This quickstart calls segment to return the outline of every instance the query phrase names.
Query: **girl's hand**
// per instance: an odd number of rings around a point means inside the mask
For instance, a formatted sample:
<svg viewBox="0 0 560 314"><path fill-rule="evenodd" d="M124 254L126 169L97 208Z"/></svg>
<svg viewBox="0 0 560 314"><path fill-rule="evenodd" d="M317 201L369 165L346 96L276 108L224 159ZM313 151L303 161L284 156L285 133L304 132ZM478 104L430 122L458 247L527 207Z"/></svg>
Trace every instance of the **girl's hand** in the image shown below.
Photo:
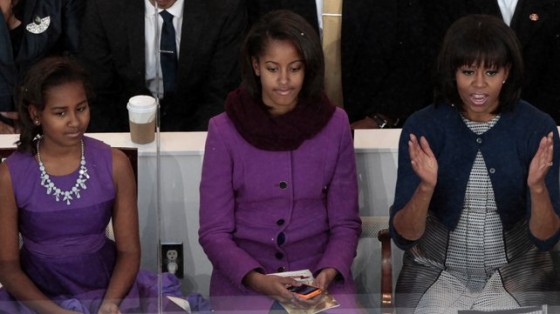
<svg viewBox="0 0 560 314"><path fill-rule="evenodd" d="M324 268L320 272L315 279L313 284L317 287L321 288L321 289L326 291L328 288L330 284L335 278L337 276L338 272L335 268Z"/></svg>
<svg viewBox="0 0 560 314"><path fill-rule="evenodd" d="M530 188L533 187L544 186L545 182L544 180L547 173L549 169L553 164L552 160L553 158L553 133L551 132L546 136L544 136L541 140L538 148L530 164L528 174L527 183Z"/></svg>
<svg viewBox="0 0 560 314"><path fill-rule="evenodd" d="M408 143L410 160L411 160L411 165L416 174L418 175L423 183L433 188L437 184L438 163L430 147L428 142L424 136L420 137L420 142L414 134L410 134L410 139Z"/></svg>
<svg viewBox="0 0 560 314"><path fill-rule="evenodd" d="M286 287L293 286L297 286L301 285L293 278L262 274L252 270L245 278L244 283L255 291L267 296L280 302L287 303L294 303L295 305L296 298L295 294L289 291Z"/></svg>
<svg viewBox="0 0 560 314"><path fill-rule="evenodd" d="M121 313L117 305L113 303L106 303L104 302L101 306L98 312L98 314L121 314Z"/></svg>

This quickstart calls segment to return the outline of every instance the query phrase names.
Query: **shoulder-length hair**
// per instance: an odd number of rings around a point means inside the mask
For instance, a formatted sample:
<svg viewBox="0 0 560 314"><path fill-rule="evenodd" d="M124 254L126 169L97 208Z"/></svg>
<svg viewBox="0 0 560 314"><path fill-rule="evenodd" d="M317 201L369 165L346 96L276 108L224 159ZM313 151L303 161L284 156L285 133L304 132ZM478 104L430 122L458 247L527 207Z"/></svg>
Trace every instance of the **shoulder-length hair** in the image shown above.
<svg viewBox="0 0 560 314"><path fill-rule="evenodd" d="M269 42L273 40L287 40L291 42L297 50L303 61L305 69L305 76L303 85L300 94L300 99L307 100L312 100L319 99L324 89L324 58L321 43L318 35L311 25L301 16L289 10L276 10L263 15L252 27L246 37L242 46L241 57L243 84L252 96L257 99L261 99L262 89L260 79L254 72L252 62L253 58L259 59L265 52Z"/></svg>
<svg viewBox="0 0 560 314"><path fill-rule="evenodd" d="M33 105L40 113L45 109L47 94L52 88L68 83L75 82L81 82L86 93L86 97L90 100L93 96L92 89L88 82L88 75L80 64L75 60L69 57L47 57L31 67L27 73L22 84L19 89L17 95L17 101L20 129L20 137L17 143L17 150L28 152L35 154L36 150L34 143L35 138L43 133L41 126L35 125L28 108Z"/></svg>
<svg viewBox="0 0 560 314"><path fill-rule="evenodd" d="M472 65L499 68L503 67L508 69L508 76L501 90L499 97L499 105L494 113L510 110L519 101L523 82L523 75L524 69L520 43L514 31L497 17L486 15L470 15L457 20L447 31L438 57L435 74L435 80L436 84L434 94L436 104L448 103L458 105L461 109L463 105L457 89L456 78L456 72L459 67Z"/></svg>

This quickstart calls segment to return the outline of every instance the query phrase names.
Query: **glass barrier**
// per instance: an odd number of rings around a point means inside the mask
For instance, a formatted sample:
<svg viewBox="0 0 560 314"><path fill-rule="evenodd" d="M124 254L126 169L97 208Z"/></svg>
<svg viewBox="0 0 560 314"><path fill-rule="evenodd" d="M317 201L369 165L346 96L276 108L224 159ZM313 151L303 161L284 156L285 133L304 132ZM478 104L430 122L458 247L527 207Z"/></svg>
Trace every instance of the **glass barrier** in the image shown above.
<svg viewBox="0 0 560 314"><path fill-rule="evenodd" d="M131 143L129 133L100 133L87 135L116 147L133 147L138 149L138 195L139 227L142 253L141 268L163 277L162 272L174 272L179 278L183 297L193 293L198 293L207 301L212 267L198 242L199 206L199 188L206 132L160 133L160 146L158 149L156 142L142 145ZM381 277L381 245L377 237L378 231L387 227L388 211L393 199L396 178L397 160L397 144L400 130L394 129L385 130L359 130L355 132L354 139L359 185L360 214L362 218L363 230L358 246L358 251L352 269L358 292L357 299L367 313L383 313L380 287ZM392 244L392 262L393 288L402 263L402 252ZM11 147L17 138L12 135L0 135L0 147ZM159 193L157 181L158 170L160 179ZM157 286L161 295L161 286ZM553 313L549 307L549 313Z"/></svg>

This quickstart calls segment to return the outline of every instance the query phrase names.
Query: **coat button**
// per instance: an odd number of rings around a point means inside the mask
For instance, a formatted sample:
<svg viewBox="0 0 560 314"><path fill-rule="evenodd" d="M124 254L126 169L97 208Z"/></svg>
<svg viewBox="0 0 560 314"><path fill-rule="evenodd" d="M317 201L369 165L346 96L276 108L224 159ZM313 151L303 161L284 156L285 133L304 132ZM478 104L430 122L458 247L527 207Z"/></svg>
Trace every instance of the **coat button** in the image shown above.
<svg viewBox="0 0 560 314"><path fill-rule="evenodd" d="M495 168L490 168L489 170L490 174L494 174L496 172Z"/></svg>
<svg viewBox="0 0 560 314"><path fill-rule="evenodd" d="M483 142L482 137L481 139L480 137L476 139L476 141L479 145L480 144Z"/></svg>
<svg viewBox="0 0 560 314"><path fill-rule="evenodd" d="M286 269L286 267L278 267L277 270L277 272L284 272Z"/></svg>
<svg viewBox="0 0 560 314"><path fill-rule="evenodd" d="M285 221L284 219L280 219L276 221L276 223L278 226L282 226L285 222Z"/></svg>
<svg viewBox="0 0 560 314"><path fill-rule="evenodd" d="M280 260L283 259L284 255L284 254L280 252L276 252L275 255L276 259Z"/></svg>
<svg viewBox="0 0 560 314"><path fill-rule="evenodd" d="M282 232L277 236L277 240L276 241L278 246L280 246L284 244L285 240L285 236L284 232Z"/></svg>
<svg viewBox="0 0 560 314"><path fill-rule="evenodd" d="M288 185L287 182L283 181L282 180L279 184L279 187L282 189L286 189Z"/></svg>

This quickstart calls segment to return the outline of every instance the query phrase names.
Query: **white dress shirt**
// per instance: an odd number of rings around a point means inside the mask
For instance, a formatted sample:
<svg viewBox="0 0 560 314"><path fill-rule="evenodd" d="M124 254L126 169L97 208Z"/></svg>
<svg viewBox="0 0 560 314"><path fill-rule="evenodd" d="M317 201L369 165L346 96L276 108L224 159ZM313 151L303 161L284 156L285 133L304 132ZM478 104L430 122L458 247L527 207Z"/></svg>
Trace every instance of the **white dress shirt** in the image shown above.
<svg viewBox="0 0 560 314"><path fill-rule="evenodd" d="M498 2L504 22L509 26L510 24L515 11L518 0L498 0Z"/></svg>
<svg viewBox="0 0 560 314"><path fill-rule="evenodd" d="M319 26L320 34L322 34L323 24L322 18L323 6L323 0L316 0L317 15L318 21Z"/></svg>
<svg viewBox="0 0 560 314"><path fill-rule="evenodd" d="M149 0L144 0L145 4L145 69L146 67L145 79L147 88L151 91L154 96L161 98L163 94L163 84L161 68L158 55L163 19L158 13L164 10L158 8L157 14L155 7L151 4ZM184 0L177 0L167 11L174 16L173 23L175 29L177 49L178 56L180 52L180 43L182 27L183 16ZM155 14L158 18L157 33L156 35Z"/></svg>

